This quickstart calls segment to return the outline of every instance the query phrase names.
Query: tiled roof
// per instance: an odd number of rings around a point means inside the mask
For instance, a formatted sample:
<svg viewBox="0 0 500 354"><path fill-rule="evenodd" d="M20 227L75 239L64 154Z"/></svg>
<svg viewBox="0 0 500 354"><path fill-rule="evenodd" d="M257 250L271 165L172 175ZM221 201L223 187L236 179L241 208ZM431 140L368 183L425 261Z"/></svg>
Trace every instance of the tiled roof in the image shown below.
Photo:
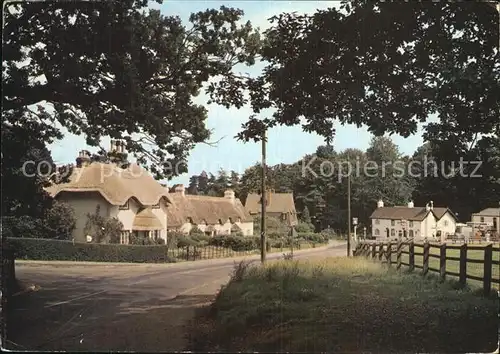
<svg viewBox="0 0 500 354"><path fill-rule="evenodd" d="M387 219L402 220L421 221L425 219L430 211L427 211L425 207L415 207L411 208L404 206L398 206L394 207L384 207L378 208L374 211L370 217L372 219ZM449 211L452 216L456 219L456 217L448 208L440 207L433 207L432 211L435 216L438 220L440 219Z"/></svg>

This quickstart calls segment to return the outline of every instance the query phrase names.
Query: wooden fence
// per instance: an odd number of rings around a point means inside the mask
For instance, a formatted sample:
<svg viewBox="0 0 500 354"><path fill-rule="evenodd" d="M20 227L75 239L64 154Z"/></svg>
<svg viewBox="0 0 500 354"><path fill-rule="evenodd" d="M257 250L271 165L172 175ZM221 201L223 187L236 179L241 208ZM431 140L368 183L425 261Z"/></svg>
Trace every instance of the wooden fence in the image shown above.
<svg viewBox="0 0 500 354"><path fill-rule="evenodd" d="M459 245L451 245L444 243L433 243L425 242L421 243L409 242L399 242L395 243L387 242L360 242L353 252L354 256L363 256L374 259L377 259L385 263L389 266L395 266L398 270L402 265L407 266L411 272L416 268L422 270L422 275L426 275L429 271L437 273L443 282L447 276L458 277L458 281L462 286L466 285L468 279L482 282L484 294L488 296L491 292L492 288L492 284L500 284L499 274L500 262L498 259L493 259L493 252L500 253L500 247L496 247L492 244L471 247L466 243ZM475 275L468 271L468 265L474 264L482 265L482 276ZM454 271L446 265L452 262L459 262L458 271ZM468 252L480 253L483 256L479 258L468 258ZM421 265L415 262L415 256L424 258ZM458 257L447 255L447 251L460 253ZM408 262L404 262L402 259L404 255L408 256ZM421 252L416 252L416 249L421 250ZM433 252L434 249L439 252Z"/></svg>

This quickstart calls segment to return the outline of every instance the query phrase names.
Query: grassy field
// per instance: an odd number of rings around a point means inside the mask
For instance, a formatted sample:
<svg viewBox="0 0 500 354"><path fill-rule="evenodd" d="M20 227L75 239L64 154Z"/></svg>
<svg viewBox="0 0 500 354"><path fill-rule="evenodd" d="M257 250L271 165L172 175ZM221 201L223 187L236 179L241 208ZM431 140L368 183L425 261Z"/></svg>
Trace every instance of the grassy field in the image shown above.
<svg viewBox="0 0 500 354"><path fill-rule="evenodd" d="M240 264L235 270L231 281L221 290L212 306L200 313L193 326L190 350L199 351L337 352L491 352L496 349L498 336L497 329L498 299L494 297L490 299L482 298L469 289L459 289L451 282L439 283L436 277L401 273L387 269L379 263L361 258L333 258L321 261L279 261L263 267Z"/></svg>
<svg viewBox="0 0 500 354"><path fill-rule="evenodd" d="M468 245L467 258L480 260L484 259L484 250L477 248L480 246ZM470 275L482 277L483 275L483 264L473 263L467 263L467 274ZM459 262L457 261L448 260L446 263L446 269L449 271L459 273ZM439 259L430 256L429 261L429 267L439 269ZM447 257L460 257L460 250L448 249L446 253ZM495 279L500 279L500 270L498 266L493 265L492 270L492 277ZM467 279L467 282L474 287L481 287L483 283L475 280ZM415 264L419 265L423 264L423 256L415 256ZM500 252L493 252L493 260L498 261L500 260ZM429 253L439 255L439 248L432 247ZM402 254L402 262L408 263L410 257L406 254ZM422 247L415 247L415 252L422 253L423 251ZM493 288L499 289L499 284L492 283ZM397 255L393 254L392 259L395 263Z"/></svg>

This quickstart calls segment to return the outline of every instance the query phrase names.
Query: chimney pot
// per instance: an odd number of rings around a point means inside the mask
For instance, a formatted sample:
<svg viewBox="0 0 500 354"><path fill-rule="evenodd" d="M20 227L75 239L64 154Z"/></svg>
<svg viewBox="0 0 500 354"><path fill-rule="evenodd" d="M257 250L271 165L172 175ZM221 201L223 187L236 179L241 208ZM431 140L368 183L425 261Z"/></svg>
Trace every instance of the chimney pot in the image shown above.
<svg viewBox="0 0 500 354"><path fill-rule="evenodd" d="M224 198L231 200L233 203L235 199L235 194L233 190L229 189L224 192Z"/></svg>
<svg viewBox="0 0 500 354"><path fill-rule="evenodd" d="M377 203L377 208L382 208L384 207L384 203L382 199L380 199Z"/></svg>
<svg viewBox="0 0 500 354"><path fill-rule="evenodd" d="M183 184L181 184L175 187L175 192L181 194L183 197L185 194L185 188Z"/></svg>

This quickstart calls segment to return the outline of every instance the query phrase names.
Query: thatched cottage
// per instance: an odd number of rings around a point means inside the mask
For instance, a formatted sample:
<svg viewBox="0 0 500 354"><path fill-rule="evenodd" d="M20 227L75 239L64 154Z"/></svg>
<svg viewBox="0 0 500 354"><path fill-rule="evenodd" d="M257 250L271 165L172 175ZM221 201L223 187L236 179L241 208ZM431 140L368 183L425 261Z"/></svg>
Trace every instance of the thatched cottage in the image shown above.
<svg viewBox="0 0 500 354"><path fill-rule="evenodd" d="M266 215L278 218L289 225L294 226L298 224L298 219L293 197L293 193L276 193L270 189L266 195ZM247 196L245 204L245 208L248 213L253 216L259 216L261 212L262 203L261 205L262 198L261 194L252 193Z"/></svg>
<svg viewBox="0 0 500 354"><path fill-rule="evenodd" d="M241 231L245 236L249 235L253 235L253 218L245 209L239 199L235 197L234 191L230 190L225 191L224 197L217 197L194 195L189 195L185 193L185 187L181 185L174 186L174 192L169 194L169 200L171 200L171 204L167 210L168 229L188 233L196 225L201 231L210 236L231 234L231 231Z"/></svg>
<svg viewBox="0 0 500 354"><path fill-rule="evenodd" d="M86 151L81 151L74 169L68 183L56 184L46 189L55 198L68 204L74 209L76 218L76 228L73 234L75 242L86 242L86 236L84 230L87 220L87 214L94 214L98 205L101 216L115 217L123 223L123 230L120 242L128 245L130 233L134 233L137 237L146 237L167 239L167 213L169 198L166 189L146 171L136 164L132 164L124 170L115 164L107 163L90 163L90 154Z"/></svg>

